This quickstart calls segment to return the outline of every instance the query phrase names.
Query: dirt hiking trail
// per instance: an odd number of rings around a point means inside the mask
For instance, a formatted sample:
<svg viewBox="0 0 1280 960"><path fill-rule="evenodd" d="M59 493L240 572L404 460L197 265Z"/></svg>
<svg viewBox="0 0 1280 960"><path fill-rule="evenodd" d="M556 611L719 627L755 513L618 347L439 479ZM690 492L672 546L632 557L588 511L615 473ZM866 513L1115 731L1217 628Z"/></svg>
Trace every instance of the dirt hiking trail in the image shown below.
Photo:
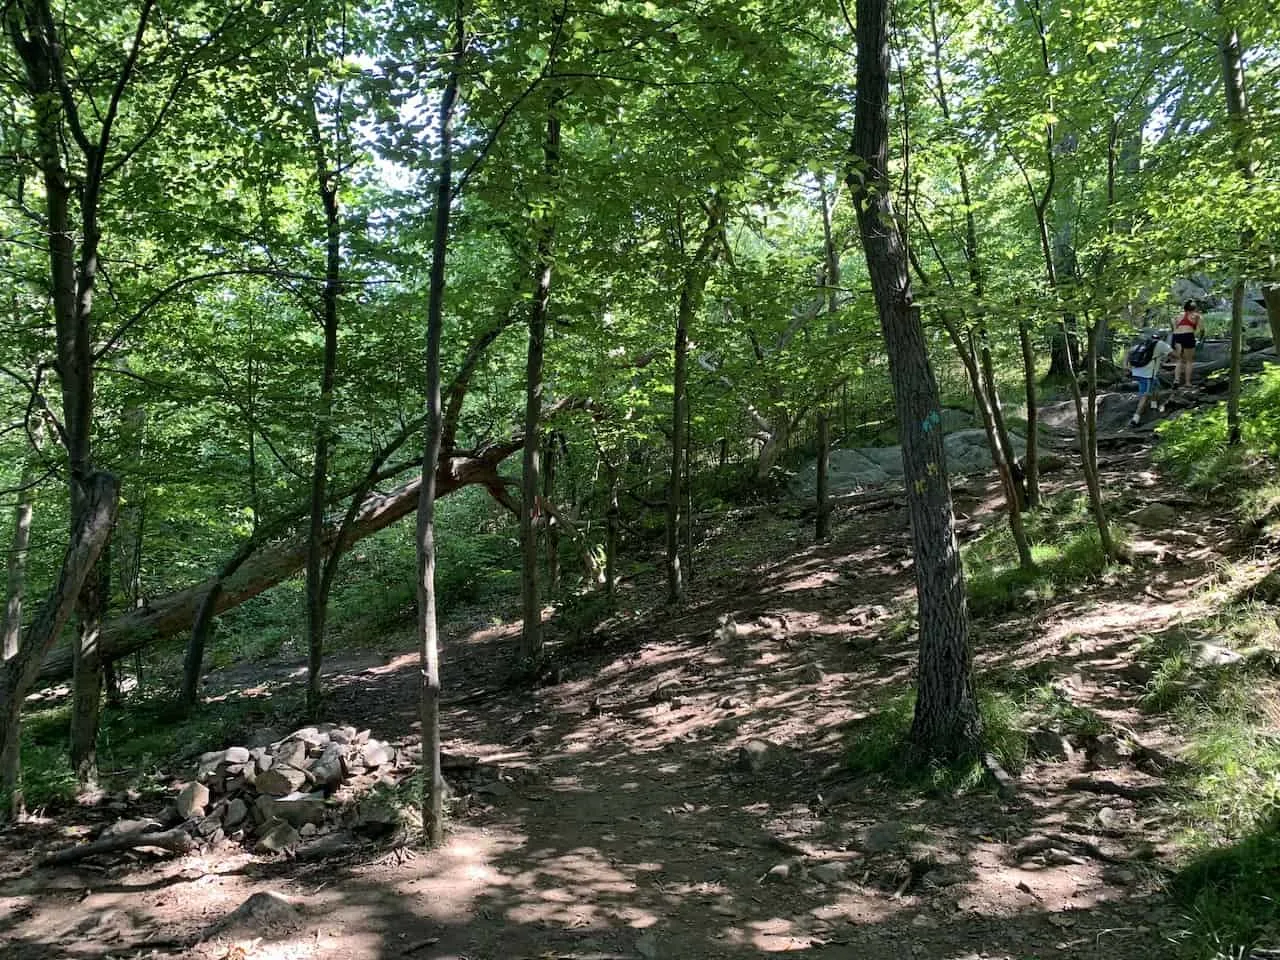
<svg viewBox="0 0 1280 960"><path fill-rule="evenodd" d="M1124 958L1169 956L1181 918L1160 892L1160 865L1172 851L1159 762L1179 749L1174 734L1135 708L1144 684L1129 656L1137 638L1194 615L1195 589L1218 565L1216 521L1186 505L1181 530L1134 536L1135 562L1089 589L973 625L979 677L1036 671L1068 699L1151 748L1145 756L1116 749L1116 736L1045 744L1046 759L1028 761L1009 797L984 788L954 796L852 775L845 760L861 721L911 684L916 639L901 615L914 595L902 502L889 497L836 510L833 541L813 547L807 522L769 509L711 532L688 608L675 617L656 611L618 615L562 657L555 685L496 689L517 640L518 623L457 632L446 642L444 735L449 753L480 758L472 786L440 852L356 848L346 857L315 863L251 856L237 847L169 860L140 856L60 869L34 868L33 856L65 836L65 821L42 821L0 833L0 954L8 960L93 957L312 958L442 960L712 960L790 953L823 958ZM331 720L363 726L401 746L417 743L417 654L392 657L338 662L329 674ZM1109 491L1133 491L1120 513L1178 496L1135 451L1126 450L1105 467ZM957 512L963 537L1001 521L999 490L986 478L958 487ZM230 922L218 923L253 894L260 894Z"/></svg>

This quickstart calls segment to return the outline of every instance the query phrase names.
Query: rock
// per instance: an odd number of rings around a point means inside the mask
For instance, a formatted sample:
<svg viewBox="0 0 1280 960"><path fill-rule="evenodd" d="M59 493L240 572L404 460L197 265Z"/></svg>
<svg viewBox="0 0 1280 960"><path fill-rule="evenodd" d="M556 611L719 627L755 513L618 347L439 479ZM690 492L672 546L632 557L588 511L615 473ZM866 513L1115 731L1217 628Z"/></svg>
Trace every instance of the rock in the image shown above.
<svg viewBox="0 0 1280 960"><path fill-rule="evenodd" d="M295 927L300 920L299 910L290 899L274 891L254 893L231 913L205 930L200 938L205 940L217 937L235 938L241 936L258 938Z"/></svg>
<svg viewBox="0 0 1280 960"><path fill-rule="evenodd" d="M770 868L763 878L763 883L782 883L790 880L794 871L791 864L784 862L776 865Z"/></svg>
<svg viewBox="0 0 1280 960"><path fill-rule="evenodd" d="M179 814L184 820L204 816L210 799L209 789L203 784L195 782L184 787L177 797L176 806Z"/></svg>
<svg viewBox="0 0 1280 960"><path fill-rule="evenodd" d="M379 839L390 835L400 828L401 822L399 811L389 803L384 800L373 798L361 802L358 808L355 822L352 827L353 833L374 839Z"/></svg>
<svg viewBox="0 0 1280 960"><path fill-rule="evenodd" d="M1059 761L1071 759L1074 755L1074 751L1066 737L1059 733L1051 730L1042 729L1032 731L1027 735L1028 749L1031 756L1038 758Z"/></svg>
<svg viewBox="0 0 1280 960"><path fill-rule="evenodd" d="M868 828L862 837L860 845L865 852L875 854L886 852L894 848L903 838L906 828L901 821L883 821Z"/></svg>
<svg viewBox="0 0 1280 960"><path fill-rule="evenodd" d="M296 792L307 783L307 776L306 772L293 766L282 764L275 764L266 772L257 776L256 787L260 794L281 797Z"/></svg>
<svg viewBox="0 0 1280 960"><path fill-rule="evenodd" d="M844 880L848 872L848 864L840 862L829 862L817 865L809 871L811 876L823 884L834 884Z"/></svg>
<svg viewBox="0 0 1280 960"><path fill-rule="evenodd" d="M1129 519L1144 529L1151 530L1161 530L1175 525L1177 520L1177 512L1173 506L1159 502L1153 502L1129 515Z"/></svg>
<svg viewBox="0 0 1280 960"><path fill-rule="evenodd" d="M241 798L237 797L229 801L223 816L223 829L229 832L234 831L243 823L248 814L248 804Z"/></svg>
<svg viewBox="0 0 1280 960"><path fill-rule="evenodd" d="M497 798L503 798L511 796L513 791L510 786L500 780L478 785L474 788L474 792L478 795L485 795Z"/></svg>
<svg viewBox="0 0 1280 960"><path fill-rule="evenodd" d="M353 744L361 745L365 743L370 739L371 731L367 729L355 734L351 741Z"/></svg>
<svg viewBox="0 0 1280 960"><path fill-rule="evenodd" d="M269 821L274 818L282 820L297 828L306 823L319 823L323 821L329 809L322 794L297 792L281 797L260 794L255 804L262 820Z"/></svg>
<svg viewBox="0 0 1280 960"><path fill-rule="evenodd" d="M259 749L263 749L268 748L279 740L280 736L276 730L269 728L263 728L254 732L248 739L246 744L249 749L254 752Z"/></svg>
<svg viewBox="0 0 1280 960"><path fill-rule="evenodd" d="M924 912L914 917L911 923L912 927L924 929L933 928L938 925L937 920Z"/></svg>
<svg viewBox="0 0 1280 960"><path fill-rule="evenodd" d="M340 784L347 772L343 747L337 744L329 744L310 768L310 773L314 786L327 792L331 792Z"/></svg>
<svg viewBox="0 0 1280 960"><path fill-rule="evenodd" d="M319 829L315 823L309 822L305 822L299 829L299 833L300 837L305 838L311 837L317 834Z"/></svg>
<svg viewBox="0 0 1280 960"><path fill-rule="evenodd" d="M329 743L329 736L314 726L309 726L300 729L291 734L287 739L305 744L307 748L321 748Z"/></svg>
<svg viewBox="0 0 1280 960"><path fill-rule="evenodd" d="M1039 453L1037 461L1038 472L1042 475L1047 475L1062 471L1067 466L1067 462L1066 458L1060 455L1051 453Z"/></svg>
<svg viewBox="0 0 1280 960"><path fill-rule="evenodd" d="M100 834L101 839L112 838L138 832L162 829L163 825L159 820L149 819L122 820L109 824Z"/></svg>
<svg viewBox="0 0 1280 960"><path fill-rule="evenodd" d="M305 742L291 739L282 743L278 749L274 752L272 766L287 765L300 768L305 762L307 754L307 746Z"/></svg>
<svg viewBox="0 0 1280 960"><path fill-rule="evenodd" d="M228 764L245 764L249 762L251 758L251 752L245 747L236 746L227 749L224 755L224 761Z"/></svg>
<svg viewBox="0 0 1280 960"><path fill-rule="evenodd" d="M809 684L816 684L820 683L825 679L825 675L819 665L815 663L810 663L802 667L798 674L798 678L802 683Z"/></svg>
<svg viewBox="0 0 1280 960"><path fill-rule="evenodd" d="M259 774L263 773L270 769L274 762L274 757L264 748L255 748L252 752L255 772Z"/></svg>
<svg viewBox="0 0 1280 960"><path fill-rule="evenodd" d="M268 821L260 832L259 839L254 849L255 853L281 853L296 847L300 839L299 835L293 826L283 820L277 819Z"/></svg>
<svg viewBox="0 0 1280 960"><path fill-rule="evenodd" d="M1096 769L1104 769L1118 766L1132 756L1132 750L1117 737L1113 734L1101 734L1088 739L1086 747L1086 753L1090 766Z"/></svg>
<svg viewBox="0 0 1280 960"><path fill-rule="evenodd" d="M730 710L737 709L743 706L743 702L739 699L731 696L727 696L720 699L716 705L718 709Z"/></svg>
<svg viewBox="0 0 1280 960"><path fill-rule="evenodd" d="M743 772L758 773L775 760L777 749L775 745L766 740L755 738L748 741L738 748L734 764L735 768Z"/></svg>
<svg viewBox="0 0 1280 960"><path fill-rule="evenodd" d="M196 833L207 839L223 829L223 816L225 812L225 808L222 810L218 810L203 818L196 826Z"/></svg>
<svg viewBox="0 0 1280 960"><path fill-rule="evenodd" d="M360 759L366 768L373 769L391 762L394 758L394 751L387 745L375 740L370 739L360 747Z"/></svg>
<svg viewBox="0 0 1280 960"><path fill-rule="evenodd" d="M1241 654L1222 646L1205 641L1197 641L1191 645L1190 654L1192 666L1202 668L1227 666L1243 662L1244 658Z"/></svg>

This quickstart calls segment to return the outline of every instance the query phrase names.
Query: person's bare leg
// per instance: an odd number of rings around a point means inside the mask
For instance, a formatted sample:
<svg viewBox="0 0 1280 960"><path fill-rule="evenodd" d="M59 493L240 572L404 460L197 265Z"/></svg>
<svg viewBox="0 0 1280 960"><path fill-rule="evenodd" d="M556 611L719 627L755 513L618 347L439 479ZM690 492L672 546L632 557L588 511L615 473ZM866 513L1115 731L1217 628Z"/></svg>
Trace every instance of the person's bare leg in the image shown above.
<svg viewBox="0 0 1280 960"><path fill-rule="evenodd" d="M1192 367L1194 362L1195 348L1184 348L1180 356L1179 361L1181 367L1185 368L1185 384L1188 388L1192 386Z"/></svg>

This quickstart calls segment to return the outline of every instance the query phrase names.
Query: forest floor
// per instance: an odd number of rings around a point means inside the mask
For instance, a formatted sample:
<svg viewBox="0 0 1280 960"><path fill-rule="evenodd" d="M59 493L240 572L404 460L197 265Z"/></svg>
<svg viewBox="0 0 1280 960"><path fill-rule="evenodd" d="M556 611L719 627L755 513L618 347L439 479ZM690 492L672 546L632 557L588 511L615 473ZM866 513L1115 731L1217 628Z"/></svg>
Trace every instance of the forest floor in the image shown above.
<svg viewBox="0 0 1280 960"><path fill-rule="evenodd" d="M1204 617L1209 586L1244 548L1216 509L1185 496L1149 465L1146 447L1118 437L1119 455L1104 448L1104 471L1121 515L1156 501L1176 505L1177 529L1132 532L1133 565L1104 574L1084 590L1030 599L1018 609L974 619L975 654L983 686L1023 679L1050 690L1093 730L1054 758L1027 759L1009 796L987 788L937 789L852 770L847 759L880 710L910 690L915 652L909 543L901 499L848 501L836 511L832 542L816 545L794 506L753 510L725 519L699 546L690 602L678 616L628 606L657 583L632 584L621 613L575 639L550 627L561 674L554 685L501 687L519 624L451 624L444 653L444 735L449 752L479 757L495 778L461 807L439 852L380 851L319 863L257 857L233 848L170 859L137 856L79 868L35 868L33 858L100 814L82 809L0 833L0 954L7 959L158 956L447 960L712 960L790 953L828 958L1015 958L1170 957L1187 920L1163 890L1181 830L1157 764L1184 747L1170 719L1140 709L1150 670L1142 661L1143 640ZM418 660L406 635L402 654L331 665L329 716L403 745L417 740ZM966 540L1001 522L999 489L982 477L957 484L955 505ZM289 896L292 905L194 946L178 947L259 891ZM1117 753L1106 733L1119 731L1151 749ZM224 688L261 681L262 671L224 673ZM1049 489L1065 485L1070 467L1046 479Z"/></svg>

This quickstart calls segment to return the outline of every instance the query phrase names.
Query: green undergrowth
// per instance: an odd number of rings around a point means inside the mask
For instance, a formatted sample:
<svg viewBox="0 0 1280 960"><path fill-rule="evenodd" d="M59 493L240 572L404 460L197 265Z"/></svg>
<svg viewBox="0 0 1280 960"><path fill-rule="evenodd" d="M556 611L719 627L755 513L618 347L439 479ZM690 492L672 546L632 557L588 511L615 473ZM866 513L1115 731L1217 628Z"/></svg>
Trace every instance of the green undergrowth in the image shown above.
<svg viewBox="0 0 1280 960"><path fill-rule="evenodd" d="M1256 947L1280 947L1280 719L1280 686L1275 678L1280 647L1280 607L1260 599L1268 577L1227 568L1205 597L1215 612L1178 625L1146 639L1138 653L1150 672L1141 703L1146 711L1165 714L1185 739L1183 785L1187 790L1174 811L1180 828L1181 857L1170 886L1186 918L1177 949L1186 958L1247 957ZM1241 660L1216 664L1205 658L1220 648L1240 654Z"/></svg>
<svg viewBox="0 0 1280 960"><path fill-rule="evenodd" d="M187 715L177 704L176 691L158 689L149 696L132 698L120 707L106 706L103 711L98 753L101 786L112 791L131 789L142 793L163 792L169 777L182 774L182 767L203 752L242 743L254 732L267 726L279 730L302 723L302 693L276 692L270 697L225 699L204 704ZM24 713L22 736L22 779L25 802L29 810L54 809L72 802L77 792L77 783L67 755L67 733L70 720L69 701Z"/></svg>
<svg viewBox="0 0 1280 960"><path fill-rule="evenodd" d="M1020 567L1015 543L1006 523L994 524L962 549L970 609L977 616L994 616L1024 607L1029 603L1051 600L1066 590L1095 578L1105 570L1107 561L1089 510L1087 498L1080 494L1066 492L1049 498L1037 509L1023 514L1035 566L1029 570Z"/></svg>
<svg viewBox="0 0 1280 960"><path fill-rule="evenodd" d="M964 757L950 764L919 760L908 740L915 706L915 692L890 697L874 712L854 728L847 755L848 768L858 775L877 775L909 788L947 793L968 792L990 783L979 756ZM1008 771L1018 771L1025 763L1027 750L1026 735L1018 726L1019 710L1016 702L1002 692L982 690L978 694L984 729L985 749Z"/></svg>
<svg viewBox="0 0 1280 960"><path fill-rule="evenodd" d="M1225 403L1199 408L1163 422L1156 429L1160 441L1155 450L1156 461L1193 489L1208 492L1229 492L1236 505L1260 519L1280 506L1280 486L1275 479L1275 467L1280 458L1280 368L1271 365L1259 375L1246 379L1240 401L1241 443L1228 445L1227 411Z"/></svg>

